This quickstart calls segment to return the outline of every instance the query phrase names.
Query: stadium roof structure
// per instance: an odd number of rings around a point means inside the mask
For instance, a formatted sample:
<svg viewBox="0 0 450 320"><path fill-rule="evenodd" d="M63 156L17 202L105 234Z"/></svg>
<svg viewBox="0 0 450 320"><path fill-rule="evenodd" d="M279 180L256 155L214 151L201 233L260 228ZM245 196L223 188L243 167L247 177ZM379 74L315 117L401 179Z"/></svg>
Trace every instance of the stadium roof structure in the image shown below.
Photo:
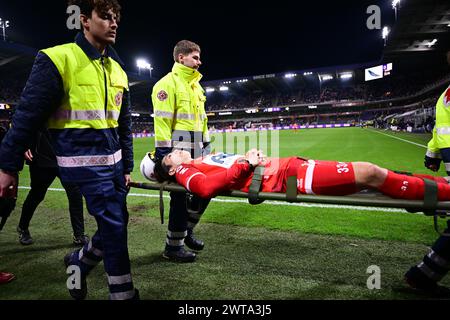
<svg viewBox="0 0 450 320"><path fill-rule="evenodd" d="M27 76L31 72L31 67L38 50L33 48L10 42L0 41L0 77L2 80L11 79L20 79Z"/></svg>
<svg viewBox="0 0 450 320"><path fill-rule="evenodd" d="M11 78L19 78L22 76L26 76L30 73L32 65L39 50L28 46L8 41L2 41L0 38L0 79L4 79L4 77ZM157 82L154 78L150 79L145 75L141 75L135 72L127 72L130 79L130 83L133 85L145 82Z"/></svg>
<svg viewBox="0 0 450 320"><path fill-rule="evenodd" d="M24 84L31 71L34 60L38 52L38 50L34 48L16 43L7 41L2 41L0 38L0 80L8 83L9 80L22 82ZM130 84L133 88L132 92L133 96L141 98L139 100L144 101L144 97L149 96L151 88L158 79L152 78L145 74L139 74L135 72L127 72L130 82Z"/></svg>
<svg viewBox="0 0 450 320"><path fill-rule="evenodd" d="M298 89L305 86L313 86L319 88L320 84L320 76L328 75L332 77L336 80L343 74L351 74L353 79L360 81L364 81L364 68L372 67L380 63L380 61L369 61L369 62L350 65L334 66L315 68L311 68L307 70L299 70L289 71L282 73L265 74L237 77L207 81L202 81L202 86L207 90L214 88L215 92L220 92L220 88L229 88L231 93L241 95L266 92L287 92ZM136 73L127 72L131 81L130 86L133 88L132 93L135 97L149 96L151 89L158 79L140 75Z"/></svg>
<svg viewBox="0 0 450 320"><path fill-rule="evenodd" d="M307 84L309 79L319 84L318 76L322 74L328 74L337 79L340 73L350 72L357 82L364 82L364 68L372 67L383 63L394 62L396 70L401 69L400 73L405 74L426 68L441 69L447 68L447 63L445 59L445 54L450 48L450 0L401 0L397 12L397 18L386 43L382 56L379 61L371 61L364 63L346 66L325 67L309 70L299 70L284 74L274 74L216 80L201 83L206 87L210 87L216 90L221 86L231 86L234 93L241 93L275 91L287 91L290 87ZM241 85L244 80L246 85Z"/></svg>
<svg viewBox="0 0 450 320"><path fill-rule="evenodd" d="M263 92L284 92L307 85L320 86L320 75L329 75L337 79L341 73L351 73L354 80L361 83L364 79L364 68L372 67L382 63L393 62L397 71L402 66L401 74L406 73L409 69L424 70L425 64L435 68L441 68L446 61L442 58L445 52L450 49L450 2L446 0L401 0L396 21L389 35L382 57L377 61L373 61L352 65L324 67L306 70L288 70L284 73L252 75L201 82L204 87L220 91L220 87L228 87L233 93L244 94ZM33 48L0 40L0 79L9 78L19 79L29 74L37 50ZM149 77L145 74L139 74L135 72L127 72L132 88L132 94L140 100L148 100L152 86L158 79ZM434 45L430 45L435 40Z"/></svg>
<svg viewBox="0 0 450 320"><path fill-rule="evenodd" d="M249 92L274 90L281 91L286 90L296 83L289 74L307 81L308 77L303 75L306 73L312 73L310 79L315 79L317 83L319 74L330 74L337 80L339 73L350 72L356 80L364 81L364 68L372 67L378 64L395 61L395 68L405 74L412 69L424 69L425 67L446 68L445 54L450 48L450 0L401 0L397 12L397 18L389 35L388 40L379 61L371 61L364 63L346 66L325 67L309 70L299 70L284 74L274 74L244 77L203 82L204 87L216 87L231 85L234 92ZM239 85L243 80L247 80L244 87Z"/></svg>
<svg viewBox="0 0 450 320"><path fill-rule="evenodd" d="M386 47L384 51L384 55L391 58L400 55L404 57L408 55L420 53L431 53L441 55L450 49L450 1L446 0L405 0L400 2L400 6L398 10L397 20L389 35Z"/></svg>
<svg viewBox="0 0 450 320"><path fill-rule="evenodd" d="M282 73L263 74L237 77L205 81L202 82L202 86L206 89L214 89L217 93L222 88L228 87L233 94L248 94L262 92L284 92L304 86L314 86L318 88L320 85L320 76L328 75L333 77L333 79L337 79L343 74L351 74L353 78L359 81L364 81L364 68L372 67L380 63L381 59L378 61L370 61L363 63L348 65L321 67L302 70L287 71ZM149 95L149 92L158 79L145 76L130 72L126 72L133 81L129 84L134 88L132 94L136 96Z"/></svg>
<svg viewBox="0 0 450 320"><path fill-rule="evenodd" d="M219 89L222 87L232 86L234 92L245 93L275 91L284 91L298 87L299 84L315 84L318 88L320 80L319 76L328 75L336 79L342 74L351 74L354 79L365 76L356 70L364 70L364 68L372 67L381 61L371 61L364 63L349 65L312 68L305 70L299 70L287 71L283 73L263 74L244 77L237 77L225 79L206 81L201 84L206 88L212 88Z"/></svg>

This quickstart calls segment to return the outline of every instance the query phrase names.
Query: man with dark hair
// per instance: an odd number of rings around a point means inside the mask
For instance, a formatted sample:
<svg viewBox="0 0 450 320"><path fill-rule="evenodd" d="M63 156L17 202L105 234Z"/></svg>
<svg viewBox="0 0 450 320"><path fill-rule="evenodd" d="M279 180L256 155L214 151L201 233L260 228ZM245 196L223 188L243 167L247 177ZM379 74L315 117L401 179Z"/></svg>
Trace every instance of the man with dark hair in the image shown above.
<svg viewBox="0 0 450 320"><path fill-rule="evenodd" d="M121 14L121 6L117 0L69 0L67 5L77 5L80 9L80 13L88 18L92 18L92 13L95 11L98 16L102 16L104 17L110 14L111 10L115 15L117 22L120 22Z"/></svg>
<svg viewBox="0 0 450 320"><path fill-rule="evenodd" d="M172 71L155 84L152 95L152 101L155 115L154 122L155 132L156 158L161 158L175 149L187 150L194 157L208 154L210 140L205 109L205 103L206 99L204 91L199 82L202 77L198 70L202 63L200 59L201 49L197 44L187 40L182 40L176 44L173 53L175 62ZM163 257L170 260L180 262L192 262L197 257L195 253L184 249L184 244L195 252L204 249L204 243L194 237L193 230L199 221L209 202L196 197L192 198L185 193L171 192L168 232Z"/></svg>
<svg viewBox="0 0 450 320"><path fill-rule="evenodd" d="M440 177L418 174L408 175L400 174L367 162L344 162L313 160L299 157L277 158L267 158L261 150L251 149L245 156L241 155L219 153L193 159L187 151L175 150L163 158L156 161L154 167L154 175L159 182L170 181L175 181L194 194L202 198L212 198L223 192L233 190L249 191L255 168L259 166L263 169L260 191L265 192L273 192L286 193L288 177L294 176L297 178L296 188L298 194L309 194L342 196L352 194L365 189L375 189L388 196L401 199L419 200L424 198L424 179L436 180L438 187L438 201L450 201L450 186L447 179Z"/></svg>
<svg viewBox="0 0 450 320"><path fill-rule="evenodd" d="M162 161L166 158L161 158L163 159L158 159L155 161L154 168L154 175L157 181L161 183L166 181L171 182L177 182L176 179L175 175L169 173L172 167L172 166L164 161ZM171 154L168 154L167 157L171 157Z"/></svg>
<svg viewBox="0 0 450 320"><path fill-rule="evenodd" d="M23 167L23 155L30 147L33 136L46 122L57 161L61 180L77 184L86 201L87 210L97 221L97 231L88 245L65 256L64 261L66 267L73 266L81 272L80 287L69 288L69 292L74 299L85 299L87 292L86 278L95 266L103 260L108 279L110 300L138 299L139 295L133 284L128 251L127 234L128 215L126 201L133 163L130 104L128 80L120 59L111 45L116 41L120 8L116 0L80 0L68 2L81 7L80 19L84 31L78 34L74 42L42 50L37 57L13 119L13 124L0 148L0 197L12 197L17 191L17 174Z"/></svg>

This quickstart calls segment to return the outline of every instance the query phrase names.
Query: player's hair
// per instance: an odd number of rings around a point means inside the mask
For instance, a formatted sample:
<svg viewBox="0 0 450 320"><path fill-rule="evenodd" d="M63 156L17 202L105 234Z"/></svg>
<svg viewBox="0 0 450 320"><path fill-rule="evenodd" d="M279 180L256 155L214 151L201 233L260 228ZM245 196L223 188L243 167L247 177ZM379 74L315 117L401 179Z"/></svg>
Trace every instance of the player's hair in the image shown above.
<svg viewBox="0 0 450 320"><path fill-rule="evenodd" d="M163 163L163 158L161 159L157 159L155 162L154 170L154 174L156 179L159 183L166 182L164 181L176 182L175 176L169 174L171 167Z"/></svg>
<svg viewBox="0 0 450 320"><path fill-rule="evenodd" d="M100 15L107 14L110 9L117 15L117 21L120 21L120 17L121 7L118 0L68 0L68 5L75 5L79 7L82 14L90 18L94 10Z"/></svg>
<svg viewBox="0 0 450 320"><path fill-rule="evenodd" d="M175 46L173 54L175 62L179 62L178 60L178 56L179 54L188 55L193 52L198 51L200 54L201 52L200 46L195 43L188 40L181 40Z"/></svg>

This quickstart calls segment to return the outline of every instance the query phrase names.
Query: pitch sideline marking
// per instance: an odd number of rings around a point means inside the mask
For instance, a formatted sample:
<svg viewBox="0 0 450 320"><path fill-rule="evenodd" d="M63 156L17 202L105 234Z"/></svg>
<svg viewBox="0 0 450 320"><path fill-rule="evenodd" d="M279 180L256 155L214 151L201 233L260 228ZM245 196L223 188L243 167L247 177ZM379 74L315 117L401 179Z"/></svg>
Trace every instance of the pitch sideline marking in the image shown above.
<svg viewBox="0 0 450 320"><path fill-rule="evenodd" d="M262 205L270 205L285 206L298 207L315 208L338 209L345 209L361 211L371 211L388 212L403 213L407 213L407 211L403 209L390 208L372 207L353 206L343 205L316 204L304 203L292 203L272 201L265 201ZM243 203L248 204L248 200L235 200L217 199L215 198L211 201L222 203ZM134 193L129 193L128 196L136 197L153 198L159 198L159 195L148 194ZM65 192L65 189L49 188L48 191ZM32 189L29 187L19 187L19 189L28 190ZM170 199L170 196L164 196L165 199ZM422 213L413 213L418 215L422 215Z"/></svg>
<svg viewBox="0 0 450 320"><path fill-rule="evenodd" d="M376 130L368 129L372 132L387 136L392 138L395 139L408 143L427 149L427 146L420 144L404 139L397 137L381 132L380 132Z"/></svg>

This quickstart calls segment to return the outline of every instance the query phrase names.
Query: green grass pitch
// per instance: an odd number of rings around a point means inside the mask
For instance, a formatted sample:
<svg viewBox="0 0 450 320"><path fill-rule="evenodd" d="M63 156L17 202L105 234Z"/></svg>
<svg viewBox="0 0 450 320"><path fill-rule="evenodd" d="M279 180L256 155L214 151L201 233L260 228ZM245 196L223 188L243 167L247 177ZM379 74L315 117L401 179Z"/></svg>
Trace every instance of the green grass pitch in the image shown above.
<svg viewBox="0 0 450 320"><path fill-rule="evenodd" d="M127 201L130 214L129 235L129 246L133 277L136 287L140 289L141 298L154 300L217 299L417 299L403 285L402 278L407 269L421 260L437 236L431 218L418 214L368 208L310 205L292 205L285 203L266 203L254 207L242 200L220 198L212 202L196 230L196 235L207 243L194 264L175 264L161 258L167 225L160 225L157 192L132 189ZM59 182L55 182L43 203L39 206L29 228L36 243L26 248L20 245L15 231L29 183L28 168L20 176L20 189L17 207L0 235L0 270L14 272L17 280L0 287L0 300L23 299L70 299L66 287L66 274L61 258L72 249L67 200ZM280 156L300 155L314 159L348 161L368 161L392 169L429 173L423 166L425 147L431 136L402 133L397 133L357 128L280 131ZM88 279L89 299L106 299L108 294L103 266L99 265ZM139 171L139 163L146 151L153 150L153 139L136 139L134 143L135 157L134 181L142 181ZM381 268L381 290L367 289L368 268L374 264ZM85 212L87 233L91 236L95 229L95 221ZM447 277L442 284L450 285ZM166 198L166 212L168 212L168 198ZM439 175L446 175L442 168Z"/></svg>

